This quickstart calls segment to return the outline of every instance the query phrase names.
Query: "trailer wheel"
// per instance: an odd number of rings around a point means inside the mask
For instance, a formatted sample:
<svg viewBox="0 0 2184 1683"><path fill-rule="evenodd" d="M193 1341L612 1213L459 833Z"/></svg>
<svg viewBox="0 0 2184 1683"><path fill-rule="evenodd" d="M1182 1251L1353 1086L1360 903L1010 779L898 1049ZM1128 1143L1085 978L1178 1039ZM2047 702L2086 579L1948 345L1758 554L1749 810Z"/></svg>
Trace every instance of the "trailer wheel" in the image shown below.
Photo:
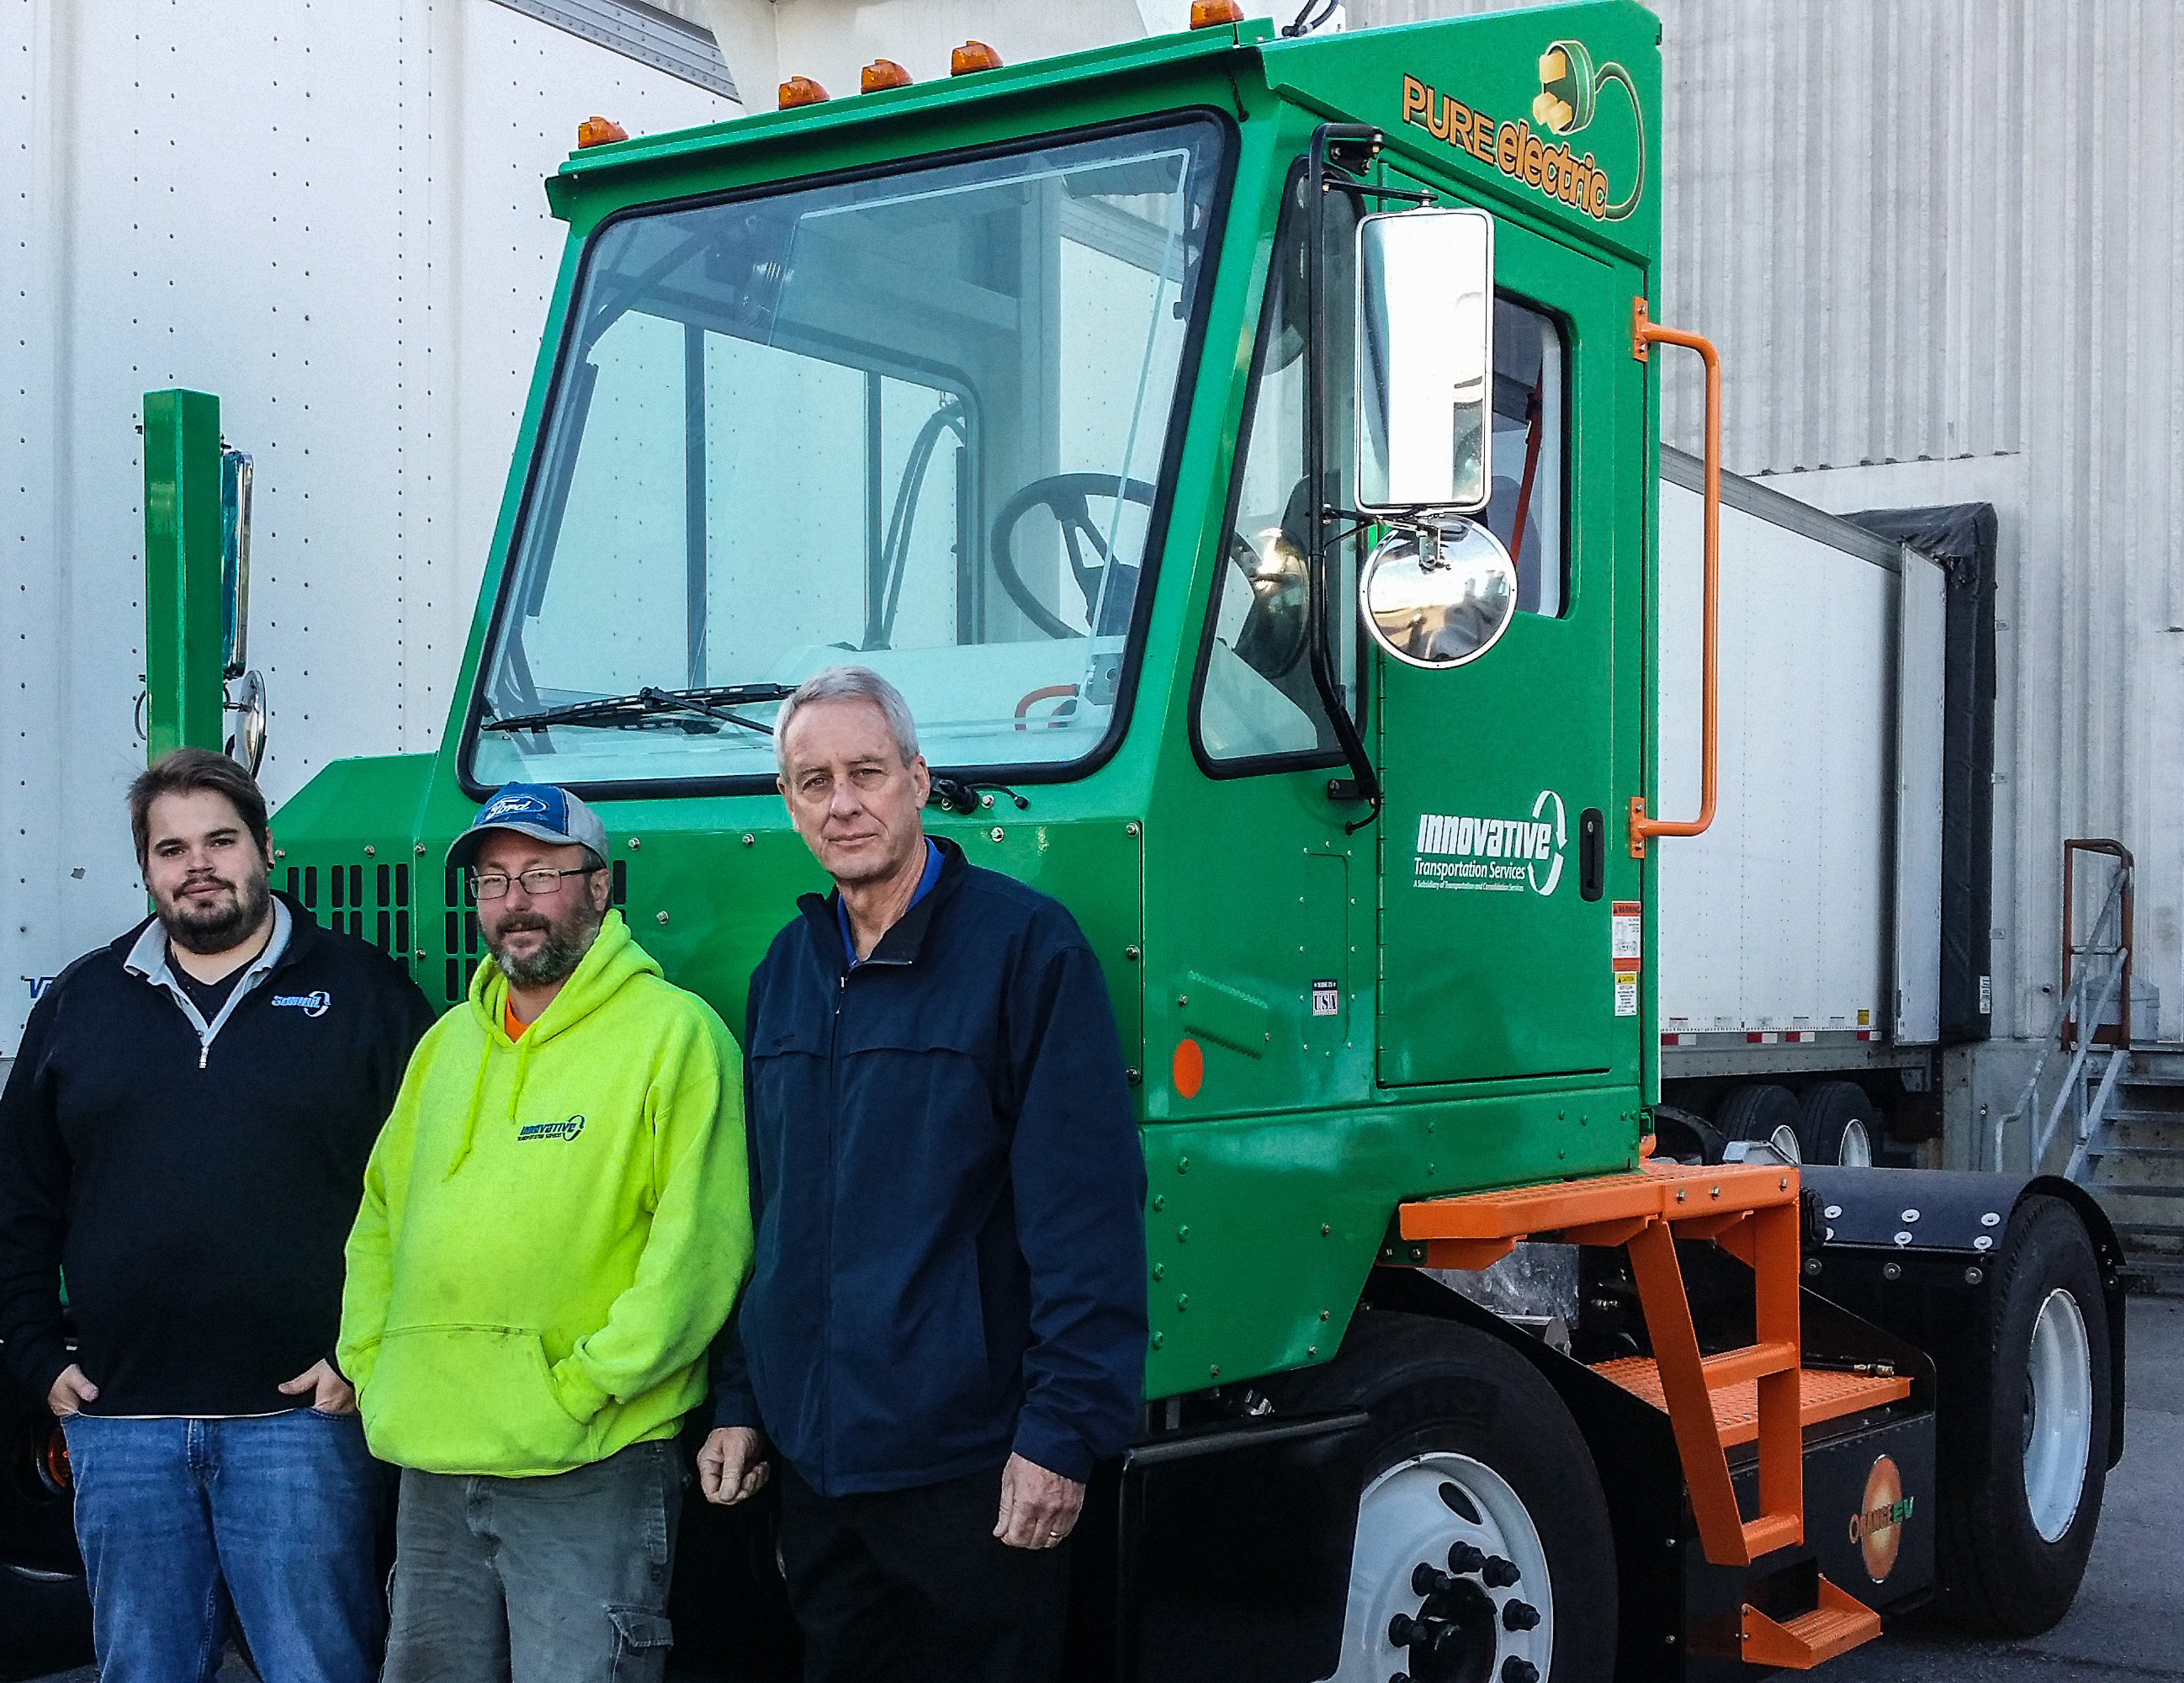
<svg viewBox="0 0 2184 1683"><path fill-rule="evenodd" d="M1399 1672L1416 1683L1600 1683L1613 1675L1617 1633L1613 1543L1605 1499L1589 1447L1552 1388L1521 1356L1485 1332L1417 1315L1360 1311L1334 1362L1301 1375L1283 1402L1290 1408L1366 1407L1380 1435L1368 1460L1357 1529L1340 1661L1331 1683L1383 1683Z"/></svg>
<svg viewBox="0 0 2184 1683"><path fill-rule="evenodd" d="M1954 1623L1973 1632L2020 1638L2038 1635L2059 1622L2075 1597L2092 1544L2104 1488L2112 1406L2106 1301L2092 1243L2077 1213L2060 1199L2034 1195L2020 1201L1995 1258L1982 1347L1970 1372L1941 1375L1938 1555L1941 1607Z"/></svg>
<svg viewBox="0 0 2184 1683"><path fill-rule="evenodd" d="M1752 1084L1734 1089L1719 1107L1713 1125L1729 1140L1764 1142L1791 1163L1804 1161L1800 1129L1802 1114L1797 1098L1786 1088L1770 1084Z"/></svg>
<svg viewBox="0 0 2184 1683"><path fill-rule="evenodd" d="M1873 1162L1873 1141L1880 1127L1874 1106L1864 1089L1853 1082L1840 1080L1818 1083L1803 1095L1798 1131L1803 1162L1866 1168Z"/></svg>

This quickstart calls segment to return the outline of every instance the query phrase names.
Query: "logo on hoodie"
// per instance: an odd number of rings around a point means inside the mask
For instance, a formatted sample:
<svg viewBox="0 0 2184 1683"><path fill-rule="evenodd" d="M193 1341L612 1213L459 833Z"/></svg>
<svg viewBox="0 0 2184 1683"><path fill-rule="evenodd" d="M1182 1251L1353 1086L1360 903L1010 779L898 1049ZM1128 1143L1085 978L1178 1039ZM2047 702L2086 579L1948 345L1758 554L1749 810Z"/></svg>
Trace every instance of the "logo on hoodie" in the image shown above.
<svg viewBox="0 0 2184 1683"><path fill-rule="evenodd" d="M517 1140L571 1140L578 1136L583 1129L586 1118L580 1112L564 1121L527 1124L519 1129Z"/></svg>
<svg viewBox="0 0 2184 1683"><path fill-rule="evenodd" d="M307 995L272 996L270 1002L275 1007L290 1007L300 1009L308 1016L315 1018L325 1015L330 1006L332 998L326 990L321 989Z"/></svg>

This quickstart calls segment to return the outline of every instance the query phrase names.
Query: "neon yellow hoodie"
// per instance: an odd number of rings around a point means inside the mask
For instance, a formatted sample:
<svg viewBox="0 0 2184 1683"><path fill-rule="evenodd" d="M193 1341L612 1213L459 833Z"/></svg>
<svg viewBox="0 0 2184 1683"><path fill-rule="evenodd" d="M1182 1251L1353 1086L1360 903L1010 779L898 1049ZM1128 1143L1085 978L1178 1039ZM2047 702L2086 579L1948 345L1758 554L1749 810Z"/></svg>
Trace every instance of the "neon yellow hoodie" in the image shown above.
<svg viewBox="0 0 2184 1683"><path fill-rule="evenodd" d="M569 982L517 1042L504 1032L504 978L489 963L479 966L465 1006L443 1015L420 1043L367 1168L362 1205L348 1244L337 1363L357 1389L368 1441L380 1459L432 1472L519 1476L556 1474L600 1460L635 1442L668 1437L706 1391L705 1355L749 1269L752 1251L738 1048L718 1016L698 997L670 985L613 910Z"/></svg>

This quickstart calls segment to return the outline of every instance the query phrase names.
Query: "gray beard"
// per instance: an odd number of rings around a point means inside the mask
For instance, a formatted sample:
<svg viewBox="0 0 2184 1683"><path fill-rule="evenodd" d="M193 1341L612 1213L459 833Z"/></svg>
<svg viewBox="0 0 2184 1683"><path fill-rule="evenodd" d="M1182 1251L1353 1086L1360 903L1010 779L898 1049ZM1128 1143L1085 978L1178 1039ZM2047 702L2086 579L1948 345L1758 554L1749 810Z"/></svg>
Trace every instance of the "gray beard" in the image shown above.
<svg viewBox="0 0 2184 1683"><path fill-rule="evenodd" d="M231 950L248 938L264 922L271 900L266 878L259 875L239 885L239 893L232 910L209 918L185 918L178 910L162 910L159 919L170 942L192 953L211 955Z"/></svg>
<svg viewBox="0 0 2184 1683"><path fill-rule="evenodd" d="M602 920L594 917L574 932L549 927L542 946L526 958L510 958L500 946L488 940L488 946L493 962L508 981L518 988L532 989L566 982L573 973L596 939Z"/></svg>

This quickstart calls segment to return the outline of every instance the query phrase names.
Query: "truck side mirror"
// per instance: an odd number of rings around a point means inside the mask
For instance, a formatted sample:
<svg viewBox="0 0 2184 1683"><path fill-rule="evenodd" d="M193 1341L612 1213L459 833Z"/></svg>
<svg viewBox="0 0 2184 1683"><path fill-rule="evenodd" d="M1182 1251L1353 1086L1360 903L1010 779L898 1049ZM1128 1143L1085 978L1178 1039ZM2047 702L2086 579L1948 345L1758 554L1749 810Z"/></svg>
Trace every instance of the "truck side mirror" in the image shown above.
<svg viewBox="0 0 2184 1683"><path fill-rule="evenodd" d="M220 460L221 594L223 630L223 678L231 680L242 677L248 666L247 654L250 561L250 521L253 470L251 455L242 451L223 448Z"/></svg>
<svg viewBox="0 0 2184 1683"><path fill-rule="evenodd" d="M1490 215L1476 209L1421 209L1365 216L1357 232L1357 392L1358 508L1368 513L1396 516L1474 512L1486 506L1490 494L1490 445L1493 312L1493 226Z"/></svg>

